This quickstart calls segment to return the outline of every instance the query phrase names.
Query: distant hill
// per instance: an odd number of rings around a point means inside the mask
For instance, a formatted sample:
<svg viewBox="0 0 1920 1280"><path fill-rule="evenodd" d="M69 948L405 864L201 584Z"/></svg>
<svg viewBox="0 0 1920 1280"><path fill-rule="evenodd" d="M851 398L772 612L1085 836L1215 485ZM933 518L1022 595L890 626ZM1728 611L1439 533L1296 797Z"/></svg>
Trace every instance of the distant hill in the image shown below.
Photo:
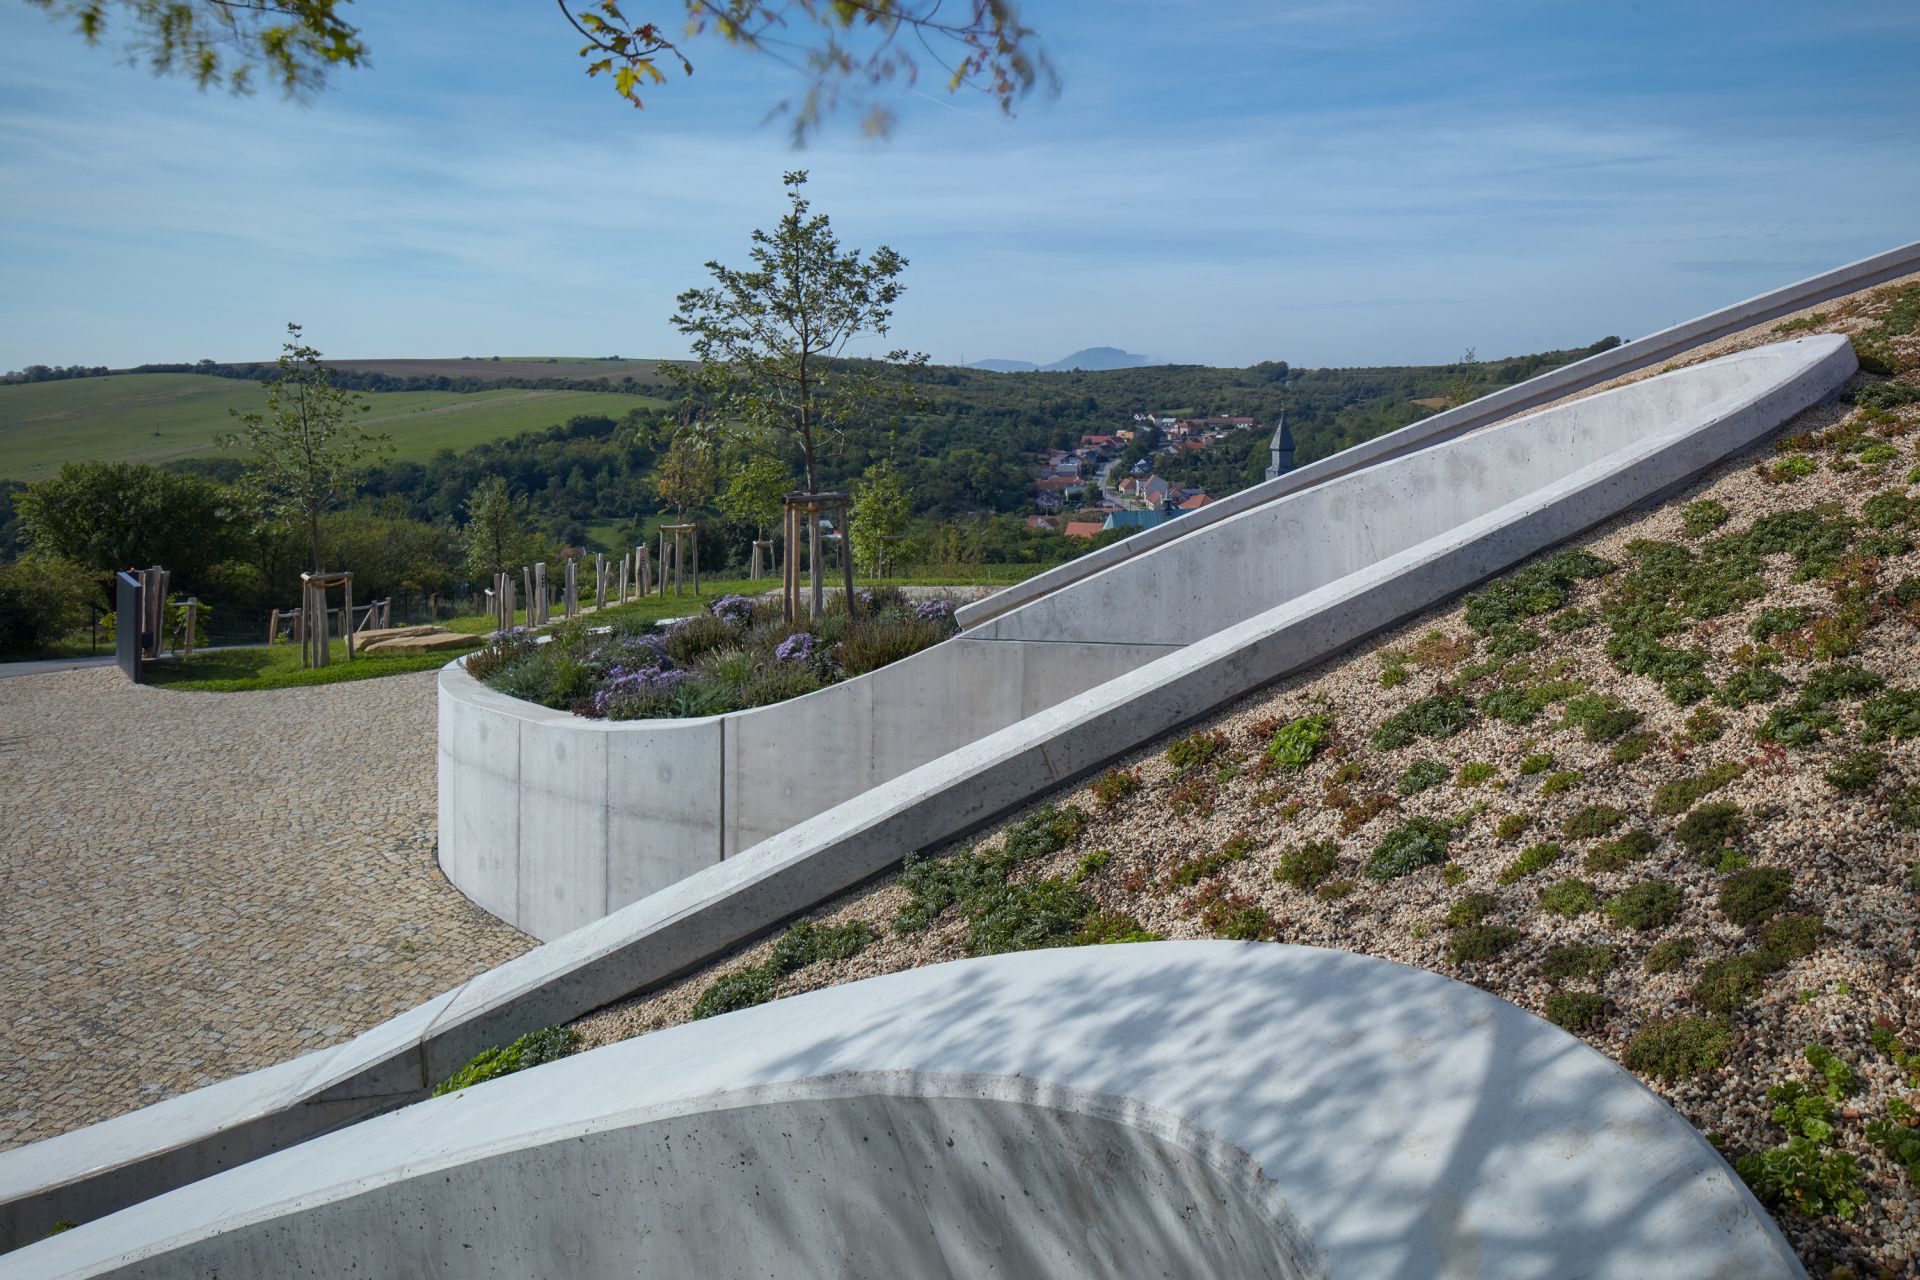
<svg viewBox="0 0 1920 1280"><path fill-rule="evenodd" d="M1142 367L1159 363L1150 357L1135 354L1116 347L1100 346L1082 349L1060 360L1044 365L1018 359L990 359L969 363L968 368L997 372L1031 372L1102 371Z"/></svg>

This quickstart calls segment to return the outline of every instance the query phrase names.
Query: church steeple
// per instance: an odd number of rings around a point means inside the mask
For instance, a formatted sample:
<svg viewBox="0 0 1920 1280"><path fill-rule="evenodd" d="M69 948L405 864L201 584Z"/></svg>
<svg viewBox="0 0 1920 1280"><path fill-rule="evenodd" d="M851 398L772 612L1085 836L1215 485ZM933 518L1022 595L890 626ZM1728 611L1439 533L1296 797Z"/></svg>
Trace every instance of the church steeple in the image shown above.
<svg viewBox="0 0 1920 1280"><path fill-rule="evenodd" d="M1286 422L1284 408L1280 413L1278 422L1270 442L1270 465L1266 472L1266 478L1271 480L1294 469L1294 441Z"/></svg>

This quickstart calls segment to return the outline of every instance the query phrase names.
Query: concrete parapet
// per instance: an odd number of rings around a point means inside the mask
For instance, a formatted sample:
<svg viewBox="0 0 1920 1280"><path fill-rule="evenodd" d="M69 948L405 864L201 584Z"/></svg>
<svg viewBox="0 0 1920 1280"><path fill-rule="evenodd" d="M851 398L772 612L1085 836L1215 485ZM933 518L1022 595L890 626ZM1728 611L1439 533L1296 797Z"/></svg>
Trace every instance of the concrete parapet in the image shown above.
<svg viewBox="0 0 1920 1280"><path fill-rule="evenodd" d="M1186 941L1034 952L919 969L825 990L637 1038L412 1107L206 1180L0 1259L0 1276L195 1278L211 1275L901 1275L1359 1277L1573 1276L1625 1280L1712 1276L1796 1280L1804 1274L1771 1219L1709 1144L1662 1101L1598 1052L1523 1010L1460 982L1377 959L1295 946Z"/></svg>

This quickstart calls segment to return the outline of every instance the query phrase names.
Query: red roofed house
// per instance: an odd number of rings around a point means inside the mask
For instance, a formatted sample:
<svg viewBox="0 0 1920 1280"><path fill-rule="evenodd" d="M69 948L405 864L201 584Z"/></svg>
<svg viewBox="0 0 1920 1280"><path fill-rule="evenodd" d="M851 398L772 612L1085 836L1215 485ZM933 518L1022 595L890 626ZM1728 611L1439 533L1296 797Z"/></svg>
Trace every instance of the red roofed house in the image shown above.
<svg viewBox="0 0 1920 1280"><path fill-rule="evenodd" d="M1178 503L1178 508L1187 511L1196 510L1212 502L1211 497L1203 492L1198 492Z"/></svg>
<svg viewBox="0 0 1920 1280"><path fill-rule="evenodd" d="M1103 531L1104 521L1069 521L1063 531L1065 536L1079 538L1091 538Z"/></svg>

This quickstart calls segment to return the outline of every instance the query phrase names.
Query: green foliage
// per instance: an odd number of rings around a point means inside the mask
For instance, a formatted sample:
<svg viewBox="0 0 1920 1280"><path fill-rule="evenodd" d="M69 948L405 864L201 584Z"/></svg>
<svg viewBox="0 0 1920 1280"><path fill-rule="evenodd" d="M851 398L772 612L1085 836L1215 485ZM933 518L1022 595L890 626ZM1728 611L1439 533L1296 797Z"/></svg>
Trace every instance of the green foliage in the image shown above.
<svg viewBox="0 0 1920 1280"><path fill-rule="evenodd" d="M1644 961L1645 971L1651 974L1662 974L1678 970L1696 954L1696 945L1692 937L1680 936L1661 940L1650 949Z"/></svg>
<svg viewBox="0 0 1920 1280"><path fill-rule="evenodd" d="M1737 1011L1759 996L1768 977L1780 967L1775 957L1763 950L1755 950L1717 960L1707 965L1691 990L1692 998L1711 1012L1729 1014Z"/></svg>
<svg viewBox="0 0 1920 1280"><path fill-rule="evenodd" d="M1276 729L1265 751L1266 758L1278 767L1293 771L1304 769L1324 750L1331 737L1331 719L1324 715L1314 714L1295 719Z"/></svg>
<svg viewBox="0 0 1920 1280"><path fill-rule="evenodd" d="M1812 611L1802 606L1770 606L1760 610L1749 624L1749 634L1756 642L1765 643L1784 635L1798 631L1805 627L1812 617Z"/></svg>
<svg viewBox="0 0 1920 1280"><path fill-rule="evenodd" d="M1541 911L1551 914L1569 917L1581 915L1596 909L1597 905L1592 884L1576 879L1565 879L1541 891L1539 898L1539 907Z"/></svg>
<svg viewBox="0 0 1920 1280"><path fill-rule="evenodd" d="M1177 770L1182 772L1208 765L1227 748L1226 737L1217 731L1197 730L1169 744L1165 751L1165 759Z"/></svg>
<svg viewBox="0 0 1920 1280"><path fill-rule="evenodd" d="M696 1001L690 1016L697 1020L771 1001L781 979L819 961L850 958L874 940L874 931L865 921L855 920L836 926L825 926L804 919L791 926L775 944L766 961L725 974L710 984Z"/></svg>
<svg viewBox="0 0 1920 1280"><path fill-rule="evenodd" d="M1317 840L1307 842L1296 848L1291 848L1282 854L1273 873L1276 880L1304 891L1320 886L1336 869L1340 848L1333 840Z"/></svg>
<svg viewBox="0 0 1920 1280"><path fill-rule="evenodd" d="M1905 787L1888 800L1888 815L1895 823L1908 828L1920 828L1920 785Z"/></svg>
<svg viewBox="0 0 1920 1280"><path fill-rule="evenodd" d="M1502 815L1496 825L1495 833L1497 840L1506 841L1515 838L1531 825L1532 820L1529 815L1518 813Z"/></svg>
<svg viewBox="0 0 1920 1280"><path fill-rule="evenodd" d="M1636 830L1627 832L1590 852L1583 861L1583 868L1590 873L1603 873L1615 871L1646 859L1657 845L1656 839L1648 832Z"/></svg>
<svg viewBox="0 0 1920 1280"><path fill-rule="evenodd" d="M1548 980L1557 982L1571 978L1599 979L1610 969L1616 954L1615 947L1593 944L1576 943L1557 945L1549 949L1542 960L1541 975Z"/></svg>
<svg viewBox="0 0 1920 1280"><path fill-rule="evenodd" d="M1569 681L1543 681L1535 684L1510 684L1494 690L1481 697L1478 704L1481 713L1507 724L1519 726L1533 722L1552 704L1578 692L1582 686Z"/></svg>
<svg viewBox="0 0 1920 1280"><path fill-rule="evenodd" d="M1823 774L1826 781L1838 791L1851 793L1871 790L1889 766L1885 756L1876 751L1864 750L1850 753L1831 764Z"/></svg>
<svg viewBox="0 0 1920 1280"><path fill-rule="evenodd" d="M1096 802L1103 811L1111 809L1139 790L1141 783L1138 771L1115 767L1100 776L1092 783L1091 788Z"/></svg>
<svg viewBox="0 0 1920 1280"><path fill-rule="evenodd" d="M1389 750L1406 745L1416 738L1443 739L1457 735L1471 723L1472 713L1466 701L1455 695L1435 695L1416 702L1389 717L1373 734L1372 741L1376 749Z"/></svg>
<svg viewBox="0 0 1920 1280"><path fill-rule="evenodd" d="M1045 878L1002 886L996 891L969 900L964 904L970 928L963 945L970 956L983 956L1073 944L1094 905L1091 900L1061 879Z"/></svg>
<svg viewBox="0 0 1920 1280"><path fill-rule="evenodd" d="M1498 895L1483 893L1466 894L1451 904L1445 919L1447 926L1455 928L1478 923L1497 910L1499 906Z"/></svg>
<svg viewBox="0 0 1920 1280"><path fill-rule="evenodd" d="M912 514L911 497L901 472L890 459L882 459L869 467L861 483L855 487L851 509L849 533L858 563L865 565L869 573L878 575L892 542L904 534Z"/></svg>
<svg viewBox="0 0 1920 1280"><path fill-rule="evenodd" d="M1487 961L1506 951L1525 936L1521 930L1507 926L1483 924L1462 927L1449 938L1446 954L1450 963L1457 965Z"/></svg>
<svg viewBox="0 0 1920 1280"><path fill-rule="evenodd" d="M1277 934L1278 925L1266 911L1251 899L1240 895L1218 894L1210 897L1201 904L1201 924L1214 937L1227 940L1252 941L1270 940Z"/></svg>
<svg viewBox="0 0 1920 1280"><path fill-rule="evenodd" d="M1703 797L1735 780L1745 771L1739 764L1725 763L1713 766L1697 775L1663 784L1654 790L1653 812L1663 816L1673 816L1683 813Z"/></svg>
<svg viewBox="0 0 1920 1280"><path fill-rule="evenodd" d="M56 476L33 485L13 499L23 533L45 564L59 563L103 577L119 569L161 564L174 572L176 582L198 587L216 564L240 554L250 514L242 494L203 478L134 463L66 462Z"/></svg>
<svg viewBox="0 0 1920 1280"><path fill-rule="evenodd" d="M1818 914L1789 914L1765 921L1760 930L1761 947L1784 964L1809 956L1818 949L1824 940L1826 932L1823 918Z"/></svg>
<svg viewBox="0 0 1920 1280"><path fill-rule="evenodd" d="M1726 522L1731 515L1723 503L1710 499L1703 499L1687 504L1682 510L1683 529L1687 537L1698 539L1707 536Z"/></svg>
<svg viewBox="0 0 1920 1280"><path fill-rule="evenodd" d="M1792 454L1776 462L1768 473L1774 482L1791 482L1813 475L1817 470L1817 465L1812 458L1804 454Z"/></svg>
<svg viewBox="0 0 1920 1280"><path fill-rule="evenodd" d="M1722 886L1718 900L1719 909L1733 922L1745 926L1756 925L1776 913L1787 901L1791 892L1792 876L1781 868L1751 868L1729 876Z"/></svg>
<svg viewBox="0 0 1920 1280"><path fill-rule="evenodd" d="M1861 716L1866 739L1876 741L1891 737L1898 741L1920 737L1920 689L1893 689L1862 703Z"/></svg>
<svg viewBox="0 0 1920 1280"><path fill-rule="evenodd" d="M1635 762L1650 754L1657 744L1657 740L1649 733L1641 732L1629 734L1615 741L1609 752L1609 759L1615 764L1626 764Z"/></svg>
<svg viewBox="0 0 1920 1280"><path fill-rule="evenodd" d="M1720 1068L1732 1043L1732 1030L1724 1020L1681 1016L1646 1024L1627 1044L1622 1056L1623 1063L1631 1070L1660 1080L1679 1081Z"/></svg>
<svg viewBox="0 0 1920 1280"><path fill-rule="evenodd" d="M1583 780L1583 774L1577 770L1561 770L1553 773L1543 780L1540 790L1544 794L1559 794L1570 790Z"/></svg>
<svg viewBox="0 0 1920 1280"><path fill-rule="evenodd" d="M1640 883L1609 899L1602 908L1618 925L1638 931L1662 927L1676 919L1684 903L1680 890L1669 882L1655 880Z"/></svg>
<svg viewBox="0 0 1920 1280"><path fill-rule="evenodd" d="M1547 624L1547 630L1557 636L1569 635L1593 625L1596 617L1586 609L1575 607L1562 610L1550 618Z"/></svg>
<svg viewBox="0 0 1920 1280"><path fill-rule="evenodd" d="M1598 994L1582 992L1559 992L1549 996L1546 1005L1546 1018L1558 1026L1575 1034L1597 1027L1605 1014L1606 1000Z"/></svg>
<svg viewBox="0 0 1920 1280"><path fill-rule="evenodd" d="M969 850L945 859L929 860L910 854L898 883L910 896L896 915L893 927L902 934L924 929L949 908L958 906L970 926L964 944L969 954L978 955L1070 944L1094 905L1068 881L1052 877L1012 884L1009 879L1021 866L1066 850L1084 832L1089 816L1077 807L1045 805L1009 828L998 849Z"/></svg>
<svg viewBox="0 0 1920 1280"><path fill-rule="evenodd" d="M863 257L859 250L843 251L826 215L813 214L802 192L809 175L795 170L784 175L789 208L773 233L755 230L745 271L707 263L714 285L680 293L672 323L687 337L697 368L666 365L667 371L709 406L707 422L734 436L785 438L797 451L807 492L820 492L821 448L872 432L872 422L911 402L913 393L907 376L927 358L896 350L883 361L850 363L840 359L863 335L884 335L904 286L898 281L908 261L886 245Z"/></svg>
<svg viewBox="0 0 1920 1280"><path fill-rule="evenodd" d="M1510 885L1542 869L1556 861L1565 854L1563 848L1556 843L1542 842L1527 847L1497 875L1497 882L1503 885Z"/></svg>
<svg viewBox="0 0 1920 1280"><path fill-rule="evenodd" d="M1830 1214L1850 1221L1866 1204L1866 1194L1852 1154L1828 1150L1836 1138L1834 1103L1852 1094L1855 1085L1851 1068L1824 1046L1813 1044L1806 1047L1806 1055L1816 1074L1811 1089L1797 1081L1782 1081L1766 1090L1772 1118L1789 1136L1785 1144L1739 1157L1735 1162L1736 1170L1762 1201L1774 1209L1789 1209L1813 1218Z"/></svg>
<svg viewBox="0 0 1920 1280"><path fill-rule="evenodd" d="M1170 888L1187 888L1212 877L1228 866L1245 860L1252 847L1252 842L1245 837L1237 836L1228 840L1219 850L1184 860L1176 864L1168 873L1167 883Z"/></svg>
<svg viewBox="0 0 1920 1280"><path fill-rule="evenodd" d="M1070 883L1079 884L1096 874L1108 864L1113 856L1110 849L1096 849L1083 854L1077 862L1075 870L1069 879Z"/></svg>
<svg viewBox="0 0 1920 1280"><path fill-rule="evenodd" d="M1562 831L1569 838L1591 838L1607 834L1622 824L1628 816L1624 811L1608 805L1595 804L1586 806L1572 814L1563 822Z"/></svg>
<svg viewBox="0 0 1920 1280"><path fill-rule="evenodd" d="M1724 801L1699 805L1676 826L1674 837L1681 847L1703 862L1711 863L1717 861L1722 850L1734 844L1745 830L1745 818L1739 806Z"/></svg>
<svg viewBox="0 0 1920 1280"><path fill-rule="evenodd" d="M101 597L89 574L70 563L40 555L30 555L12 563L0 562L0 652L29 652L51 645L89 622L92 616L89 606Z"/></svg>
<svg viewBox="0 0 1920 1280"><path fill-rule="evenodd" d="M1536 752L1525 757L1518 766L1519 773L1523 776L1532 776L1546 771L1552 767L1554 760L1552 754L1544 752Z"/></svg>
<svg viewBox="0 0 1920 1280"><path fill-rule="evenodd" d="M1472 761L1461 765L1455 779L1458 786L1469 787L1479 786L1497 776L1497 769L1492 763L1480 761Z"/></svg>
<svg viewBox="0 0 1920 1280"><path fill-rule="evenodd" d="M1415 817L1393 829L1379 843L1363 868L1363 873L1374 880L1385 881L1409 874L1423 867L1444 861L1453 835L1452 829L1447 823L1424 817Z"/></svg>
<svg viewBox="0 0 1920 1280"><path fill-rule="evenodd" d="M581 1042L581 1034L568 1027L552 1026L523 1035L504 1048L490 1048L479 1053L457 1072L434 1088L433 1097L444 1096L491 1080L568 1056Z"/></svg>
<svg viewBox="0 0 1920 1280"><path fill-rule="evenodd" d="M1074 939L1074 945L1100 945L1155 941L1162 940L1162 935L1148 930L1134 917L1125 913L1096 911L1087 916Z"/></svg>
<svg viewBox="0 0 1920 1280"><path fill-rule="evenodd" d="M1453 776L1453 770L1443 762L1430 758L1422 758L1415 761L1402 772L1396 782L1396 788L1402 796L1410 796L1447 782Z"/></svg>
<svg viewBox="0 0 1920 1280"><path fill-rule="evenodd" d="M1567 703L1561 727L1579 727L1587 741L1595 743L1613 740L1637 726L1642 720L1641 714L1624 706L1615 696L1604 694L1578 696Z"/></svg>
<svg viewBox="0 0 1920 1280"><path fill-rule="evenodd" d="M1321 884L1315 891L1315 897L1323 901L1338 901L1351 895L1358 886L1357 881L1350 879L1340 879Z"/></svg>
<svg viewBox="0 0 1920 1280"><path fill-rule="evenodd" d="M1076 806L1056 806L1044 805L1008 828L1003 840L1004 854L1019 863L1049 856L1063 850L1081 837L1090 820L1087 814Z"/></svg>
<svg viewBox="0 0 1920 1280"><path fill-rule="evenodd" d="M1603 576L1613 570L1612 564L1580 549L1564 550L1493 583L1481 591L1468 595L1465 607L1465 621L1477 633L1484 635L1498 628L1517 625L1528 618L1550 613L1565 604L1577 581Z"/></svg>

